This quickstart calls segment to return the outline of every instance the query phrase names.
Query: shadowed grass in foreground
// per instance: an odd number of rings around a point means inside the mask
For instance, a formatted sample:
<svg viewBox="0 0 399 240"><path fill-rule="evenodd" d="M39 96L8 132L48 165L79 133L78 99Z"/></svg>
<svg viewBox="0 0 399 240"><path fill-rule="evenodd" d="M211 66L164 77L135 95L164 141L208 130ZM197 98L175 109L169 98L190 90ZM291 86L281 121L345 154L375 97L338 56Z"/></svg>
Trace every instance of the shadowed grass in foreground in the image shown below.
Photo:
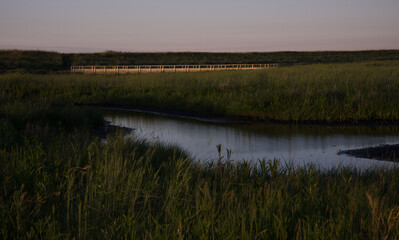
<svg viewBox="0 0 399 240"><path fill-rule="evenodd" d="M300 168L281 167L278 161L261 161L255 166L245 162L218 162L206 165L193 162L177 149L124 138L118 134L109 136L105 144L81 131L69 133L60 131L52 135L52 130L36 128L23 130L41 132L24 140L23 144L4 144L0 151L0 217L1 221L0 232L1 238L38 239L69 238L90 239L139 239L221 238L268 239L371 239L380 238L395 239L399 237L399 173L398 169L373 169L360 172L356 169L344 168L321 171L311 164ZM0 130L4 131L4 126L13 127L3 121Z"/></svg>
<svg viewBox="0 0 399 240"><path fill-rule="evenodd" d="M369 121L380 122L399 121L399 61L381 62L319 65L308 65L266 70L188 73L167 73L132 75L109 75L105 76L93 75L36 75L6 74L0 76L0 94L5 98L22 100L27 99L34 99L73 104L84 104L126 106L142 108L152 108L169 111L178 111L191 114L200 114L210 116L223 116L247 119L298 122L350 122Z"/></svg>

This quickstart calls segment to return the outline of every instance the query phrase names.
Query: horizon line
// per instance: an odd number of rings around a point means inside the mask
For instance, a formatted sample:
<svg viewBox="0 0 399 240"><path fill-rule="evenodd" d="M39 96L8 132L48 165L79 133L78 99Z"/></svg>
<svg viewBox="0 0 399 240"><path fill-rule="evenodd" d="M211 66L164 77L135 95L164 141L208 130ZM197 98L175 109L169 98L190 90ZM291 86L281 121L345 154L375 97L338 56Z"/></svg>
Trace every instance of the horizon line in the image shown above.
<svg viewBox="0 0 399 240"><path fill-rule="evenodd" d="M62 54L91 54L112 52L115 53L258 53L289 52L354 52L377 51L399 51L399 48L395 49L391 48L373 49L361 49L345 50L337 49L331 50L333 49L317 50L274 50L268 51L264 50L244 51L212 51L190 50L178 50L172 51L174 50L158 51L145 51L123 50L97 49L88 50L84 51L82 47L82 51L69 51L51 50L52 47L45 49L47 48L13 47L2 47L0 44L0 51L29 51L46 52L50 52ZM71 48L75 49L76 48L70 47L66 48ZM54 48L59 48L58 46Z"/></svg>

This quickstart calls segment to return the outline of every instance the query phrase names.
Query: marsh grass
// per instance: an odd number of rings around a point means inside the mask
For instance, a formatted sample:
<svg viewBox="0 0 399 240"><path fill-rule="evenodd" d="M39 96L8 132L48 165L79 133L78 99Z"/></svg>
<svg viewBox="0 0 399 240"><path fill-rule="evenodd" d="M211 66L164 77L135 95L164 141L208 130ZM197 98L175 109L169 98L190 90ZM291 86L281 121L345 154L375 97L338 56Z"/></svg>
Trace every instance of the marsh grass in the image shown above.
<svg viewBox="0 0 399 240"><path fill-rule="evenodd" d="M156 144L124 138L118 134L108 136L106 144L78 132L68 134L60 132L49 141L43 141L37 137L25 140L24 144L0 151L1 168L0 215L1 222L0 233L2 238L41 239L77 238L82 239L144 239L236 238L251 239L376 239L394 239L399 237L398 203L399 199L398 189L399 169L373 169L364 171L348 168L338 168L322 171L312 164L298 168L281 166L278 160L262 160L256 165L245 162L218 161L214 163L204 164L193 162L177 149L167 148Z"/></svg>
<svg viewBox="0 0 399 240"><path fill-rule="evenodd" d="M241 112L253 114L240 116L291 116L288 111L291 103L304 116L308 113L317 115L318 109L340 114L368 118L367 111L353 111L369 107L377 115L381 112L384 120L397 119L397 62L345 65L325 65L284 68L270 71L108 76L5 74L0 77L0 239L230 239L234 238L253 239L399 239L399 171L396 167L360 170L355 168L341 167L324 170L312 164L297 167L274 160L261 160L255 165L247 161L233 162L229 160L229 152L223 153L219 145L219 159L207 164L196 163L184 152L174 147L124 137L121 133L110 133L105 142L91 133L90 128L103 124L102 117L96 110L74 106L74 104L114 104L168 108L205 113L231 114ZM301 105L310 95L319 99L326 96L326 103L311 102L306 105ZM261 98L278 100L257 108ZM277 115L277 109L283 111L282 115ZM333 120L335 115L326 114Z"/></svg>
<svg viewBox="0 0 399 240"><path fill-rule="evenodd" d="M293 122L347 122L354 123L363 121L380 122L397 122L399 118L399 62L395 61L381 62L307 65L266 70L188 73L169 73L126 75L50 75L6 74L0 76L1 85L0 92L4 98L34 99L75 104L128 106L142 108L148 108L211 116L223 116L257 120L269 120Z"/></svg>
<svg viewBox="0 0 399 240"><path fill-rule="evenodd" d="M124 137L121 132L110 133L105 142L92 135L84 121L72 128L64 126L65 121L54 124L28 119L25 124L16 124L5 117L0 118L0 235L3 239L193 239L201 238L286 239L395 239L399 237L399 184L399 170L395 168L378 168L362 170L346 167L339 167L326 170L310 164L299 167L282 163L278 160L260 160L256 165L246 161L231 162L228 149L224 154L220 145L215 147L219 157L212 162L201 163L191 160L186 153L174 147ZM28 105L19 109L30 109L33 113L35 109ZM72 110L63 114L76 114Z"/></svg>

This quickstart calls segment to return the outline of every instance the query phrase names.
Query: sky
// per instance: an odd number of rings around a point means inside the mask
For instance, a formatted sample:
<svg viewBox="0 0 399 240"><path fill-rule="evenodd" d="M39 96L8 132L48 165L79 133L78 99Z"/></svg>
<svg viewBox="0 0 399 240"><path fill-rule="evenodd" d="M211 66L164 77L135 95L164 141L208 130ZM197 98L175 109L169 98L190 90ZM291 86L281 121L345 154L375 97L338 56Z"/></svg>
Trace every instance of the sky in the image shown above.
<svg viewBox="0 0 399 240"><path fill-rule="evenodd" d="M0 49L19 49L46 50L62 52L94 52L110 50L117 51L142 52L191 51L222 52L278 51L358 50L399 49L399 0L239 0L148 0L142 1L128 0L0 0Z"/></svg>

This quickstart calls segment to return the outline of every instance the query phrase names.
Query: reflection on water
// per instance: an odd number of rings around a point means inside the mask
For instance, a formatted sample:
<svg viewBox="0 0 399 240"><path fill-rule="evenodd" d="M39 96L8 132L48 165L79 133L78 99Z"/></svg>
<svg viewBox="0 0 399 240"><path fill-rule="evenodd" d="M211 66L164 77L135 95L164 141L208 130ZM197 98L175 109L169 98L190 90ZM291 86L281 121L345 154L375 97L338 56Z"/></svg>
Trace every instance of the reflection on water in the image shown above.
<svg viewBox="0 0 399 240"><path fill-rule="evenodd" d="M359 127L315 126L299 126L268 124L226 124L208 123L191 120L127 111L113 111L107 110L106 119L115 125L136 129L131 133L137 137L176 145L190 152L192 156L202 161L211 161L217 158L218 154L216 148L216 144L222 144L224 154L226 149L232 150L232 160L239 160L243 159L256 161L263 158L270 159L276 158L299 165L307 164L311 162L325 168L343 165L350 165L363 168L378 165L388 165L393 164L387 162L355 158L344 155L337 155L338 150L366 147L384 144L399 143L399 127L369 127L363 126Z"/></svg>

